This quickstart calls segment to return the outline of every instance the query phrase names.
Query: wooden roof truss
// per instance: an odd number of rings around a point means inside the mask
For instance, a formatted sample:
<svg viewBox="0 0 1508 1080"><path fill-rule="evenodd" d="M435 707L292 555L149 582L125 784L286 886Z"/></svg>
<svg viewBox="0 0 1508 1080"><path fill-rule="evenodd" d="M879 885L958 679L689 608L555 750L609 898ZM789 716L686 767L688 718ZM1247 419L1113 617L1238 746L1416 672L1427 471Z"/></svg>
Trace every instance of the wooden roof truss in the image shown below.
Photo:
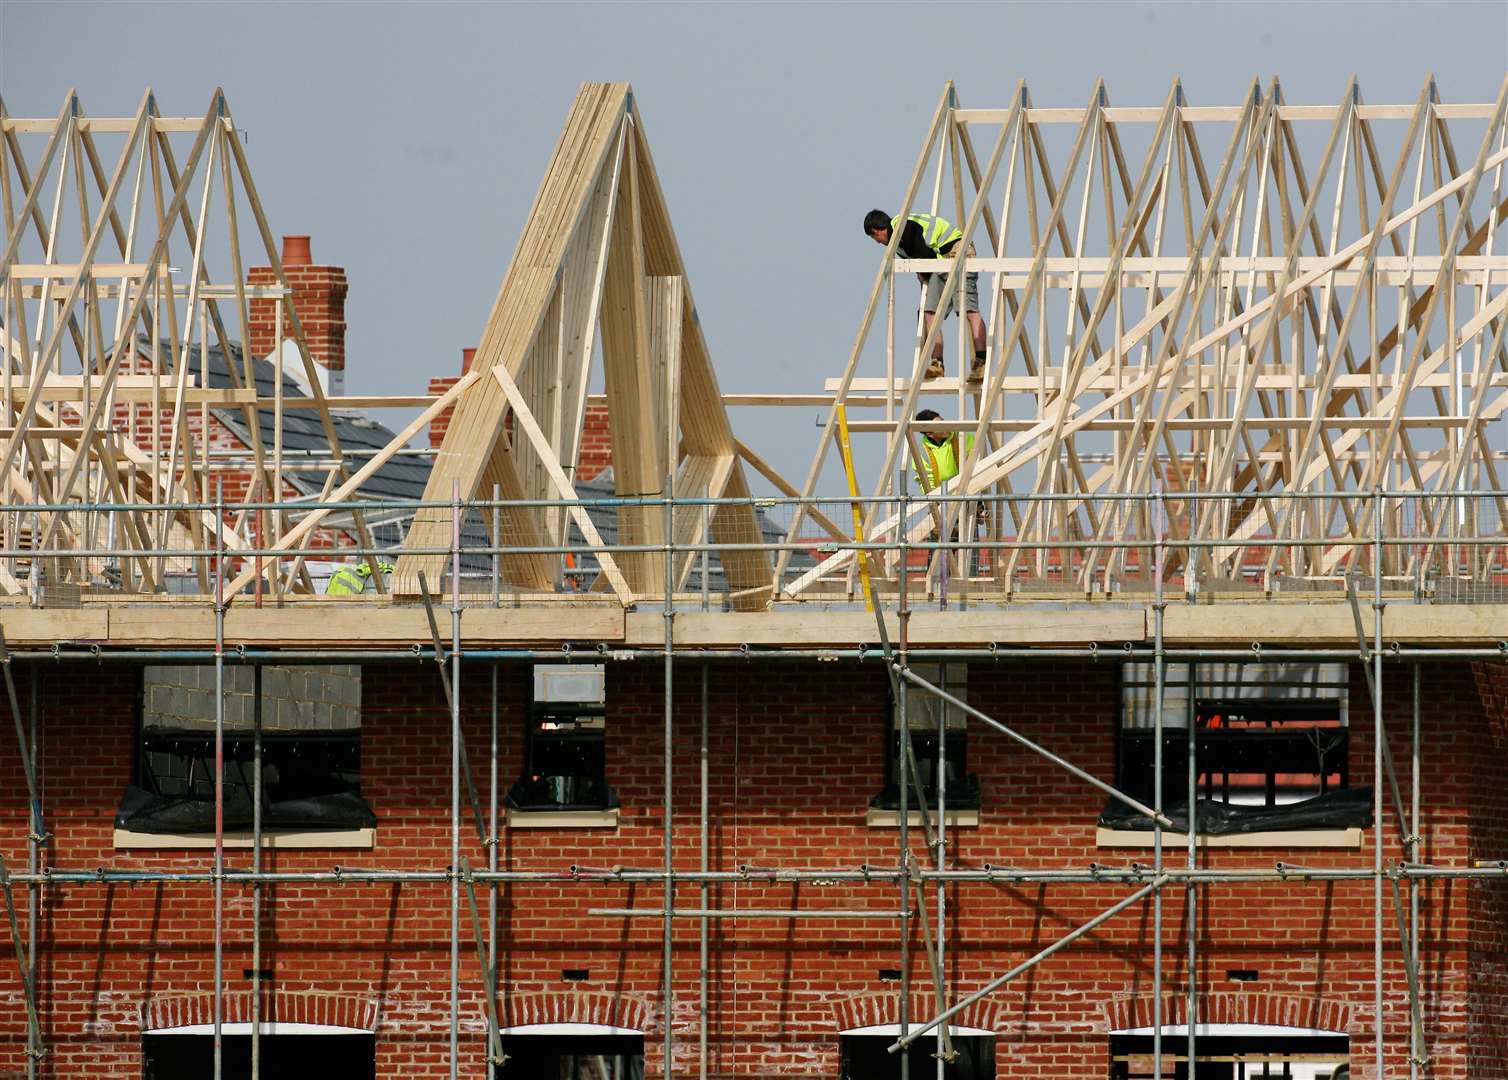
<svg viewBox="0 0 1508 1080"><path fill-rule="evenodd" d="M618 508L619 544L637 546L709 543L758 544L762 538L752 505L683 505L668 518L663 505L646 500L747 498L749 491L631 87L625 84L584 84L574 104L482 336L429 481L425 502L482 499L575 501L573 480L594 359L600 357L608 407L616 495L628 501ZM609 553L582 508L567 506L507 509L499 543L511 548L561 547L574 522L602 567L596 587L610 589L626 604L665 592L664 557L652 551ZM448 545L454 515L443 507L418 512L397 568L395 591L414 589L420 571L437 581L445 556L419 553ZM773 571L763 551L720 552L736 607L762 607L769 601ZM503 575L514 586L546 590L558 586L566 569L560 555L504 552ZM671 588L682 588L692 571L693 551L677 556Z"/></svg>
<svg viewBox="0 0 1508 1080"><path fill-rule="evenodd" d="M225 95L217 88L200 118L164 117L149 89L130 118L91 118L71 90L55 119L12 119L0 100L0 190L6 242L0 268L0 489L5 503L51 506L45 513L0 515L5 548L47 553L40 561L51 583L99 584L134 592L162 591L174 571L197 577L200 591L209 591L210 560L189 553L277 544L292 527L288 510L257 515L240 506L217 537L208 401L204 379L210 347L241 361L227 365L251 434L252 481L241 494L241 503L270 502L283 493L281 446L263 446L255 416L256 392L246 342L250 297L273 297L302 364L336 466L327 475L325 495L349 474L296 310L281 300L291 292ZM263 570L274 590L311 586L302 559L267 560ZM245 274L248 254L272 266L275 284L251 288ZM22 591L10 559L0 559L0 593ZM362 513L354 526L369 547ZM229 279L215 280L216 265Z"/></svg>
<svg viewBox="0 0 1508 1080"><path fill-rule="evenodd" d="M1439 563L1444 544L1503 535L1508 356L1503 339L1508 291L1505 90L1492 105L1446 105L1431 78L1409 106L1369 106L1353 78L1333 106L1290 106L1278 82L1253 83L1239 106L1195 107L1176 81L1159 107L1115 107L1099 82L1083 108L1037 108L1021 83L1006 108L965 109L951 83L943 91L900 209L943 214L966 233L951 259L882 259L847 365L829 384L835 409L852 395L885 393L888 419L850 425L885 435L871 494L893 493L899 470L909 469L905 417L930 404L977 440L947 492L1002 497L990 534L1033 546L998 551L992 575L1008 591L1023 577L1054 578L1094 591L1147 571L1158 493L1169 538L1208 545L1171 550L1165 570L1190 569L1207 580L1327 576L1368 565L1378 489L1421 496L1387 501L1383 532L1420 541L1388 548L1386 572L1410 578ZM979 272L990 345L982 381L919 378L936 337L958 327L955 357L972 355L961 320L935 323L931 336L896 324L895 276L918 270L944 274L951 297L968 271ZM968 505L917 500L903 525L913 542L947 534ZM804 575L778 573L782 597L795 597L851 561L845 550ZM1458 544L1449 565L1480 575L1502 550ZM867 538L894 542L903 524L894 509L869 514ZM857 376L866 348L884 346L889 360L885 380ZM812 496L830 444L820 441L802 494ZM1180 499L1188 491L1228 498Z"/></svg>

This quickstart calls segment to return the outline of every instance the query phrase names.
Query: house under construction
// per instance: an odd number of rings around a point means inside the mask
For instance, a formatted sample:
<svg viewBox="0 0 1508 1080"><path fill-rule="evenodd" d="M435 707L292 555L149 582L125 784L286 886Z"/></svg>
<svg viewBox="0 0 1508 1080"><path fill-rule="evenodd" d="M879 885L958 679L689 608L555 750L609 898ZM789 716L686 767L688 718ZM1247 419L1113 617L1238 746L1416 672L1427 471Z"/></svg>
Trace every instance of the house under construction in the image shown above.
<svg viewBox="0 0 1508 1080"><path fill-rule="evenodd" d="M407 398L344 394L344 272L273 231L225 94L214 91L202 116L165 116L150 89L130 116L96 118L70 93L54 118L0 117L5 246L0 273L0 654L13 733L0 743L0 870L12 958L0 967L0 1076L39 1077L933 1078L1508 1078L1508 189L1508 102L1451 104L1431 79L1410 104L1368 104L1353 80L1332 103L1290 104L1276 79L1225 105L1197 105L1176 80L1161 103L1117 105L1097 82L1082 105L1036 105L1026 85L981 108L945 87L893 211L945 218L962 236L942 258L900 258L896 228L869 284L851 351L809 388L753 395L721 391L634 92L622 83L581 87L487 321L460 371ZM824 421L805 477L784 477L736 433L730 409L817 409ZM945 309L977 282L988 337L983 368L966 376L970 326L913 313L909 274L933 275ZM922 441L955 446L956 471L931 487ZM941 340L954 375L923 377Z"/></svg>

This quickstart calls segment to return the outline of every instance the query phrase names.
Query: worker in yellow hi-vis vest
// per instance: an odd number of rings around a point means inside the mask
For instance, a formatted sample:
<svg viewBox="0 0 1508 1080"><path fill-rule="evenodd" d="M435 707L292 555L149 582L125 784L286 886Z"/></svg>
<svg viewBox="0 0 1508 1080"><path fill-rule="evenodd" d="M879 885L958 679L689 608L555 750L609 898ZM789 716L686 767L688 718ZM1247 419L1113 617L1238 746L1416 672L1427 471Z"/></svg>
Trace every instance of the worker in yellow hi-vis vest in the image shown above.
<svg viewBox="0 0 1508 1080"><path fill-rule="evenodd" d="M957 246L963 239L963 232L938 215L912 212L901 227L899 219L877 209L867 212L864 221L864 232L882 246L890 244L894 228L900 227L901 231L896 251L900 257L914 259L934 259L955 256ZM986 329L979 311L978 273L967 273L961 287L940 311L945 273L919 273L918 279L923 288L923 336L929 333L935 316L944 318L957 309L956 301L959 291L965 296L963 308L971 330L974 355L969 378L978 380L983 375L986 358ZM944 376L943 335L938 334L924 378L929 379Z"/></svg>
<svg viewBox="0 0 1508 1080"><path fill-rule="evenodd" d="M974 435L923 428L920 440L912 441L913 465L920 485L924 492L931 492L958 476L963 459L971 452L975 444ZM978 534L978 526L986 521L986 508L981 504L977 506L970 526L965 527L965 506L950 504L956 512L955 523L949 535L949 542L957 542L961 534L971 540ZM928 408L915 414L915 421L922 423L941 420L939 414ZM933 507L940 534L944 507L939 503Z"/></svg>
<svg viewBox="0 0 1508 1080"><path fill-rule="evenodd" d="M366 561L355 565L342 567L328 579L324 595L333 596L357 595L365 592L368 581L372 575L372 569ZM378 562L378 570L385 575L392 573L394 568L392 564L385 562Z"/></svg>
<svg viewBox="0 0 1508 1080"><path fill-rule="evenodd" d="M961 436L960 433L923 429L919 443L919 455L913 462L917 477L923 491L930 492L958 475L961 461L974 447L974 435ZM933 410L923 409L914 416L917 422L937 421L942 418Z"/></svg>

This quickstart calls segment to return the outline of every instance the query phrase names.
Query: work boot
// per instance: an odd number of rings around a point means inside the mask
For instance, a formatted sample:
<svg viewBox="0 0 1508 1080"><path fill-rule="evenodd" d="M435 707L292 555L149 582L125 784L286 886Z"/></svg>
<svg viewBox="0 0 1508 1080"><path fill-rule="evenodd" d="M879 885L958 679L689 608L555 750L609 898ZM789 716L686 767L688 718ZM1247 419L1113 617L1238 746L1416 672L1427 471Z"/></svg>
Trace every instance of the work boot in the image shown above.
<svg viewBox="0 0 1508 1080"><path fill-rule="evenodd" d="M976 382L982 381L985 371L986 363L984 358L980 357L976 357L973 362L970 370L969 381Z"/></svg>
<svg viewBox="0 0 1508 1080"><path fill-rule="evenodd" d="M934 357L930 362L923 376L924 380L929 380L944 377L945 373L945 367L942 359Z"/></svg>

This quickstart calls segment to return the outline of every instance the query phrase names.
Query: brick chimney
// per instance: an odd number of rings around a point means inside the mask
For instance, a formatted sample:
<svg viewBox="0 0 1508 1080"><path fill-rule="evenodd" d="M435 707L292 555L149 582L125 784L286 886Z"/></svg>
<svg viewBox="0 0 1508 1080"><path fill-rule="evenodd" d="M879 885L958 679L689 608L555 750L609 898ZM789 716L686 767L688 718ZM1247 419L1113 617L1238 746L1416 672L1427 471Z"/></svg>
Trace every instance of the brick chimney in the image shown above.
<svg viewBox="0 0 1508 1080"><path fill-rule="evenodd" d="M338 266L313 264L309 236L284 236L281 260L293 294L291 301L299 316L311 356L317 367L325 393L338 395L344 392L347 277L345 269ZM248 349L258 358L268 356L276 348L275 301L270 299L251 299L249 305ZM250 267L248 278L250 285L274 285L276 278L270 266ZM285 310L283 330L285 339L291 338L290 321Z"/></svg>
<svg viewBox="0 0 1508 1080"><path fill-rule="evenodd" d="M612 463L608 413L605 403L589 403L585 412L575 480L585 482L594 479ZM441 447L454 409L446 409L431 421L429 429L429 444L431 448ZM430 379L428 391L431 395L442 395L459 381L459 376L441 376ZM463 350L461 369L461 375L470 369L476 350L468 348ZM506 424L511 438L513 417L510 412Z"/></svg>
<svg viewBox="0 0 1508 1080"><path fill-rule="evenodd" d="M612 464L612 455L607 407L605 403L589 403L586 408L578 457L577 480L583 482L591 481Z"/></svg>
<svg viewBox="0 0 1508 1080"><path fill-rule="evenodd" d="M429 444L431 448L441 447L454 409L449 408L432 418L429 428ZM446 377L432 377L427 388L430 395L442 395L459 381L460 376ZM472 364L476 348L464 348L462 352L461 375L465 374Z"/></svg>

